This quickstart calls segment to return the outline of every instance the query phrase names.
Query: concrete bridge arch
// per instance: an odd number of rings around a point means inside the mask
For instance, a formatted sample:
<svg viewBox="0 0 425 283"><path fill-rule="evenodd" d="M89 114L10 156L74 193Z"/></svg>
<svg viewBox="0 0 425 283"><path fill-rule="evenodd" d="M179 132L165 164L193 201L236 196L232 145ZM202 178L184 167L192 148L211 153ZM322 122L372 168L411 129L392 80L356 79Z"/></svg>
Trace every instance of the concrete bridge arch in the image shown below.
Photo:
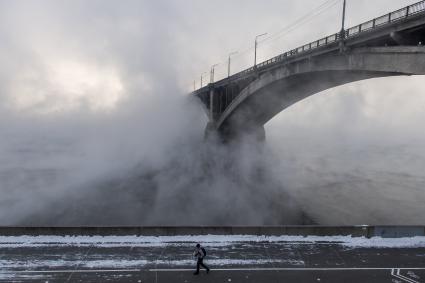
<svg viewBox="0 0 425 283"><path fill-rule="evenodd" d="M357 81L380 77L398 76L425 75L425 46L396 46L394 47L380 47L358 48L350 50L344 53L318 56L295 62L278 66L263 73L259 73L256 79L247 85L217 118L215 122L208 126L207 131L214 130L218 132L223 139L233 139L245 133L253 134L260 139L265 139L264 125L276 115L292 105L310 96L334 87Z"/></svg>

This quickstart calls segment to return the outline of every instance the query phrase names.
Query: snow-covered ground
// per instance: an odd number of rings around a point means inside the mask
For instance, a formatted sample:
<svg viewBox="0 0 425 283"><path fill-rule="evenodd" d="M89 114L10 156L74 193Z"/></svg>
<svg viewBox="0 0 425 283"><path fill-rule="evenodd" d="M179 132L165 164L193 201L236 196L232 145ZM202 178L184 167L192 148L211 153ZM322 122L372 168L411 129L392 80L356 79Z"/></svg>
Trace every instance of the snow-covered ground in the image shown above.
<svg viewBox="0 0 425 283"><path fill-rule="evenodd" d="M399 238L371 238L344 236L271 236L237 235L149 236L0 236L0 282L8 282L28 276L29 280L37 280L36 276L44 273L46 279L50 276L62 276L66 278L77 269L80 274L102 272L132 272L137 273L160 269L179 269L191 270L197 264L192 254L196 243L201 243L207 250L206 263L214 269L253 269L288 268L292 269L319 268L348 268L352 267L383 268L398 266L408 260L411 267L421 267L425 256L425 237Z"/></svg>
<svg viewBox="0 0 425 283"><path fill-rule="evenodd" d="M268 236L243 235L195 235L191 236L0 236L0 248L31 247L64 246L76 246L117 247L151 247L192 245L199 242L209 246L213 246L218 247L231 245L235 243L248 242L246 243L259 242L273 243L286 242L293 244L332 243L336 243L343 246L360 248L358 247L394 248L425 247L425 237L421 236L404 238L387 238L375 237L371 238L344 236Z"/></svg>

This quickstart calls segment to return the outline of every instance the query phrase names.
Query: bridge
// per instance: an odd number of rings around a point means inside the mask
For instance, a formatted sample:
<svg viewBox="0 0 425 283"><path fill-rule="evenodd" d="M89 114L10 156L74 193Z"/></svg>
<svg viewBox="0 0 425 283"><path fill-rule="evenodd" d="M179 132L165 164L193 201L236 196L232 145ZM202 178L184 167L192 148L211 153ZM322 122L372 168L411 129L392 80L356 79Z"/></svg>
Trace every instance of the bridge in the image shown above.
<svg viewBox="0 0 425 283"><path fill-rule="evenodd" d="M425 75L425 0L411 5L347 29L304 45L279 55L243 71L194 91L192 94L199 98L210 120L206 129L206 136L216 132L223 141L235 140L245 134L250 134L261 141L265 139L264 125L276 115L292 105L312 95L334 87L357 81L380 77Z"/></svg>

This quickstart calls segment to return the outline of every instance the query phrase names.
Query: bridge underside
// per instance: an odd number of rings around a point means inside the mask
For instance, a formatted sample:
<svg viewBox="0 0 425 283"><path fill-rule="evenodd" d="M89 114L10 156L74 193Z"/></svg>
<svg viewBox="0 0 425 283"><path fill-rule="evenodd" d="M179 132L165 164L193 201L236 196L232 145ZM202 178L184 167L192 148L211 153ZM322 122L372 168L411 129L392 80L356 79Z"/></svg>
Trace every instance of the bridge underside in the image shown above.
<svg viewBox="0 0 425 283"><path fill-rule="evenodd" d="M338 86L353 82L372 78L393 76L400 75L396 73L386 73L358 71L321 71L323 72L309 73L295 75L279 81L274 82L245 99L238 107L238 108L227 117L218 128L223 137L232 139L242 134L259 131L271 119L285 109L302 100L310 96L325 90Z"/></svg>
<svg viewBox="0 0 425 283"><path fill-rule="evenodd" d="M418 75L425 75L425 47L399 47L362 48L351 50L350 53L325 56L319 58L306 60L277 68L261 75L238 94L226 108L223 112L215 117L214 127L210 125L210 127L218 131L223 139L228 140L234 139L246 133L253 134L260 139L264 139L264 125L276 115L292 105L312 95L334 87L357 81L380 77Z"/></svg>

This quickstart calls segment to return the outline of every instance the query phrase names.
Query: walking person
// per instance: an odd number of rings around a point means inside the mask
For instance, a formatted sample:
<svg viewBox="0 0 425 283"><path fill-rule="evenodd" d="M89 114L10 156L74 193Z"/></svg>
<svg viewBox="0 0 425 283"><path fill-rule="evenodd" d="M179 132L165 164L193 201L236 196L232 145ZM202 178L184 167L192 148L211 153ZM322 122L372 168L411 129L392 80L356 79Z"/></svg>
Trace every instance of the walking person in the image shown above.
<svg viewBox="0 0 425 283"><path fill-rule="evenodd" d="M204 257L205 259L206 254L206 250L198 243L196 246L196 248L193 254L194 257L197 258L197 268L195 273L194 274L194 275L198 275L199 274L200 266L201 266L206 269L206 271L208 274L210 270L208 266L206 266L203 262Z"/></svg>

